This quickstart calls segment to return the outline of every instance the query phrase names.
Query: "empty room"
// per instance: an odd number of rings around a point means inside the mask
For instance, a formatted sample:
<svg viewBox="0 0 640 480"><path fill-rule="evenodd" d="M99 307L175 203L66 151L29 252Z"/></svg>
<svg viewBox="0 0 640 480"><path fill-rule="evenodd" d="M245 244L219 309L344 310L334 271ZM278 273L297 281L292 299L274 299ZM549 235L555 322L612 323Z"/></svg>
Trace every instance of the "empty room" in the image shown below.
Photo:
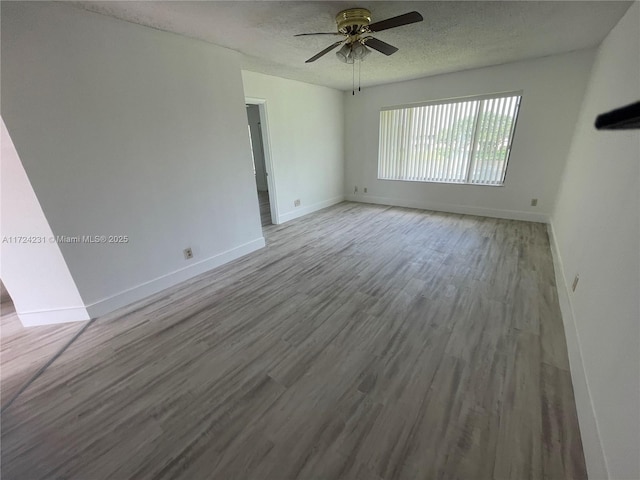
<svg viewBox="0 0 640 480"><path fill-rule="evenodd" d="M640 1L372 1L351 3L336 1L4 1L0 2L2 154L0 176L0 274L2 293L0 332L0 462L2 479L210 479L223 480L640 479Z"/></svg>

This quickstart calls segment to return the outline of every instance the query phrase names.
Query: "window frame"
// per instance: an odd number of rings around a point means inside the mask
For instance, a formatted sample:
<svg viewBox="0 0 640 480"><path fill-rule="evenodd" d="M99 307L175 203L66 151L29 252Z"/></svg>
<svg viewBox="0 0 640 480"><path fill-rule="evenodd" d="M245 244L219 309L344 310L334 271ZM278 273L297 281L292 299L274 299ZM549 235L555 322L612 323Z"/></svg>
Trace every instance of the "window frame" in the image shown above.
<svg viewBox="0 0 640 480"><path fill-rule="evenodd" d="M502 177L501 183L475 183L469 182L470 174L471 169L475 160L474 146L476 139L477 127L474 127L472 142L472 154L469 159L469 165L467 171L465 182L456 182L432 180L401 179L380 177L380 138L382 125L380 115L378 121L378 153L376 179L382 181L387 181L421 183L427 183L447 185L488 187L504 187L506 183L507 174L513 148L513 143L520 113L524 97L524 90L514 90L512 91L497 92L488 94L472 95L433 100L381 107L379 112L408 109L441 105L448 105L466 102L490 100L498 98L519 97L515 112L515 118L509 135L508 150L505 160L504 173ZM480 113L478 113L474 123L478 125L480 118Z"/></svg>

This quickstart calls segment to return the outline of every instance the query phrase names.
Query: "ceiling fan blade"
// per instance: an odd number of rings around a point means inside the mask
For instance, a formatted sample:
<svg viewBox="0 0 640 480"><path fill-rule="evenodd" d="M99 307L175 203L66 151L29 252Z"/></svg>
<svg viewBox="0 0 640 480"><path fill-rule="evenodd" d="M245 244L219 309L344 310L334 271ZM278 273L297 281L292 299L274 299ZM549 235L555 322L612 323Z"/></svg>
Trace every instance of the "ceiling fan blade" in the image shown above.
<svg viewBox="0 0 640 480"><path fill-rule="evenodd" d="M374 49L388 56L399 50L399 49L387 43L373 37L368 37L364 39L365 45Z"/></svg>
<svg viewBox="0 0 640 480"><path fill-rule="evenodd" d="M422 15L418 11L414 11L408 13L370 24L368 29L372 32L377 32L392 28L406 25L423 21Z"/></svg>
<svg viewBox="0 0 640 480"><path fill-rule="evenodd" d="M331 51L344 42L343 40L336 42L323 50L317 54L305 61L307 62L304 63L309 63L313 62L324 55Z"/></svg>
<svg viewBox="0 0 640 480"><path fill-rule="evenodd" d="M303 36L316 35L344 35L338 32L316 32L314 33L307 33L297 34L293 36L296 37Z"/></svg>

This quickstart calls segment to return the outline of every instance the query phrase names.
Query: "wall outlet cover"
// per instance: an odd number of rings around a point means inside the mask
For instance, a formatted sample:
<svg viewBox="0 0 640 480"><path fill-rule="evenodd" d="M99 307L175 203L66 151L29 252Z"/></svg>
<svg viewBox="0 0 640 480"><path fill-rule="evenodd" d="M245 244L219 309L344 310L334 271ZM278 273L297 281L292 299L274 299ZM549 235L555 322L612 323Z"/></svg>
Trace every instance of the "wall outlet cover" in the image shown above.
<svg viewBox="0 0 640 480"><path fill-rule="evenodd" d="M185 259L192 259L193 257L193 253L191 247L184 249L184 251L183 251Z"/></svg>

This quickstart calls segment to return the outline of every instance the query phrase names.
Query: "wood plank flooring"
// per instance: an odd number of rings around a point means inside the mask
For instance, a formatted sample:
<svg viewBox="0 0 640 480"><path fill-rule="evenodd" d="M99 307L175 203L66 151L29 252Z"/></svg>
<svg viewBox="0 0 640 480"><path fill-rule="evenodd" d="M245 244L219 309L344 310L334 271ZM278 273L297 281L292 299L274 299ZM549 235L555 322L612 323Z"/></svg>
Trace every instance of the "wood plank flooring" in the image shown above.
<svg viewBox="0 0 640 480"><path fill-rule="evenodd" d="M2 409L29 380L81 329L85 322L81 322L47 326L24 328L16 315L12 302L2 303L0 322L0 395Z"/></svg>
<svg viewBox="0 0 640 480"><path fill-rule="evenodd" d="M580 479L586 474L546 228L540 224L350 203L344 203L282 225L265 228L268 247L94 322L2 415L2 479L76 478L81 479L175 478L192 479L343 479L366 480L417 479Z"/></svg>

